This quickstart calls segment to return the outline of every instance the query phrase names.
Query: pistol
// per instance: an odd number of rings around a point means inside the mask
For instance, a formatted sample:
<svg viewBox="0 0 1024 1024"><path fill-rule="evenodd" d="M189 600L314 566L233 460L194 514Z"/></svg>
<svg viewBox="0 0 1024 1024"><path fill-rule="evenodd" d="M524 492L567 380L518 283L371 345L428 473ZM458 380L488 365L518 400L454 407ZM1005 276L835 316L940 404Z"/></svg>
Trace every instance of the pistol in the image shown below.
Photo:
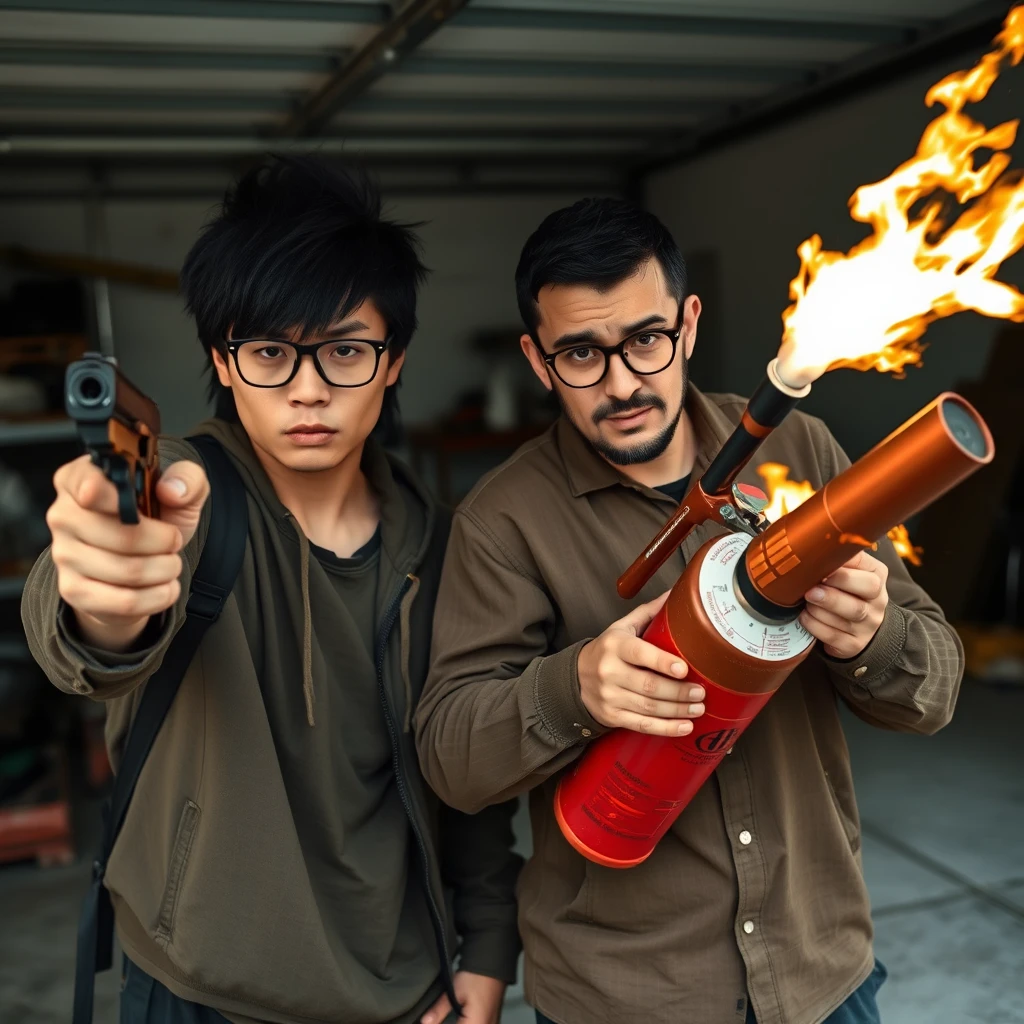
<svg viewBox="0 0 1024 1024"><path fill-rule="evenodd" d="M119 518L125 524L138 524L140 513L154 518L159 513L155 491L159 473L158 440L160 429L160 413L157 405L121 373L114 358L91 352L68 366L65 377L65 408L68 416L75 422L80 437L94 464L100 468L117 489Z"/></svg>

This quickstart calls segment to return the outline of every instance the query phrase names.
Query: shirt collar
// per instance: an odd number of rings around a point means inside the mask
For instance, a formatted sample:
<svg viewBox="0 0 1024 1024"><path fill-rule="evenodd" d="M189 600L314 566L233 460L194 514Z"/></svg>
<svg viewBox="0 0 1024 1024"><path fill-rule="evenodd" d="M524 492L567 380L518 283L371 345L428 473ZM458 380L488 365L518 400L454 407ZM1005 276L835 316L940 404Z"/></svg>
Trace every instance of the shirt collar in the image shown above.
<svg viewBox="0 0 1024 1024"><path fill-rule="evenodd" d="M556 426L556 436L572 494L577 498L602 489L617 485L625 486L653 497L667 497L637 483L601 457L582 436L563 414ZM693 425L697 446L693 474L699 477L706 469L734 427L724 411L690 383L687 388L686 411Z"/></svg>

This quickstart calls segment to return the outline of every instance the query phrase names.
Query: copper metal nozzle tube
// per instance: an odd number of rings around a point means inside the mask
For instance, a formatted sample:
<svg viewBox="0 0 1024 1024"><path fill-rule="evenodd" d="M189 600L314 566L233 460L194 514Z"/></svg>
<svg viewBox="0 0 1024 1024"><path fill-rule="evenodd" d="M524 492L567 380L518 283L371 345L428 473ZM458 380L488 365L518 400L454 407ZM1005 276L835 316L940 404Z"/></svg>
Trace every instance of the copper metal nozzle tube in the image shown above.
<svg viewBox="0 0 1024 1024"><path fill-rule="evenodd" d="M994 457L994 444L987 426L974 408L958 395L947 391L805 502L751 542L737 578L741 593L755 611L772 619L792 618L792 610L801 606L805 592L861 550L870 547L893 526L914 515Z"/></svg>

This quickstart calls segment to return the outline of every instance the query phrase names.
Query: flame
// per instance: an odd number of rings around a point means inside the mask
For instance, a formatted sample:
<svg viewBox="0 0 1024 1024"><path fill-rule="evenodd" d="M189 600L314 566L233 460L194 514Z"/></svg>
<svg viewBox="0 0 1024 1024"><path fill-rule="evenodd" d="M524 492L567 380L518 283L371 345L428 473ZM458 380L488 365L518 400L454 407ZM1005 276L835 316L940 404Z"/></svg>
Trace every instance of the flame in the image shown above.
<svg viewBox="0 0 1024 1024"><path fill-rule="evenodd" d="M824 250L820 236L814 235L799 246L800 270L789 286L792 303L783 314L784 332L778 367L783 380L795 387L812 382L826 370L840 367L901 373L906 365L920 363L924 346L919 340L932 321L965 310L1016 321L1024 320L1024 296L1012 286L993 279L1002 262L1024 245L1024 176L1019 169L1006 173L1012 158L1005 152L1014 142L1019 120L1009 121L990 129L963 113L964 104L983 100L1005 64L1017 65L1024 57L1024 4L1010 10L995 45L971 70L953 73L929 89L925 105L942 104L947 110L926 126L915 155L882 181L859 187L849 201L852 219L871 225L873 233L845 254ZM975 153L982 148L995 152L976 169ZM951 195L964 208L950 224Z"/></svg>
<svg viewBox="0 0 1024 1024"><path fill-rule="evenodd" d="M771 522L792 511L815 493L815 488L807 481L795 481L788 479L789 467L781 463L767 462L759 465L756 470L765 482L765 491L770 501L764 512L767 519ZM899 524L888 532L888 536L900 556L915 565L921 565L922 548L912 545L906 525Z"/></svg>
<svg viewBox="0 0 1024 1024"><path fill-rule="evenodd" d="M810 498L815 492L815 488L807 481L797 482L788 479L789 467L780 463L767 462L759 465L756 470L765 482L765 491L769 499L769 504L764 511L766 517L771 523L791 511Z"/></svg>
<svg viewBox="0 0 1024 1024"><path fill-rule="evenodd" d="M922 564L920 556L924 551L921 547L912 545L906 525L899 524L888 532L888 536L897 552L900 556L914 565L920 566Z"/></svg>

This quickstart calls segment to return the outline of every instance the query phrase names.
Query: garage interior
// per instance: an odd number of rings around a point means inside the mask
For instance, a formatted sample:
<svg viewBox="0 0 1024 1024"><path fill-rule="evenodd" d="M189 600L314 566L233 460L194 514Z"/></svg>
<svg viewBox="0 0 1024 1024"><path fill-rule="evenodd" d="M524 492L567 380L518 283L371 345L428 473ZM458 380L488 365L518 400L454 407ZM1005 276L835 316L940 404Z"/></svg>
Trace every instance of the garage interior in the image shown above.
<svg viewBox="0 0 1024 1024"><path fill-rule="evenodd" d="M429 268L400 397L406 431L402 450L444 501L458 501L481 475L546 426L554 413L520 357L513 273L523 241L546 214L587 195L626 195L657 213L679 240L704 309L691 374L702 390L750 393L777 349L800 242L815 233L844 253L867 233L848 213L848 197L910 158L933 113L923 101L931 84L976 62L999 31L1011 4L954 0L26 0L0 1L0 762L0 1022L52 1024L70 1019L76 920L97 835L97 808L110 776L102 746L102 708L54 692L29 657L18 612L25 573L49 539L44 518L55 468L81 451L60 399L64 366L88 349L116 356L124 373L159 404L167 433L183 434L207 414L204 358L176 291L180 262L232 178L266 152L315 152L371 167L394 217L419 227ZM930 326L923 363L903 375L837 370L821 379L801 408L822 418L854 460L942 390L958 390L986 416L998 448L994 464L907 526L921 557L910 569L958 627L968 649L968 669L954 722L933 738L884 733L845 716L863 822L863 861L874 908L877 954L891 972L879 1000L887 1024L1024 1024L1024 746L1024 598L1022 594L1024 326L963 312ZM1024 69L1008 66L973 115L989 127L1020 116ZM119 976L99 979L96 1021L115 1022ZM508 993L504 1024L526 1024L534 1019L517 986ZM999 279L1021 287L1024 263L1018 255L1004 262ZM529 850L529 824L520 814L520 845Z"/></svg>

